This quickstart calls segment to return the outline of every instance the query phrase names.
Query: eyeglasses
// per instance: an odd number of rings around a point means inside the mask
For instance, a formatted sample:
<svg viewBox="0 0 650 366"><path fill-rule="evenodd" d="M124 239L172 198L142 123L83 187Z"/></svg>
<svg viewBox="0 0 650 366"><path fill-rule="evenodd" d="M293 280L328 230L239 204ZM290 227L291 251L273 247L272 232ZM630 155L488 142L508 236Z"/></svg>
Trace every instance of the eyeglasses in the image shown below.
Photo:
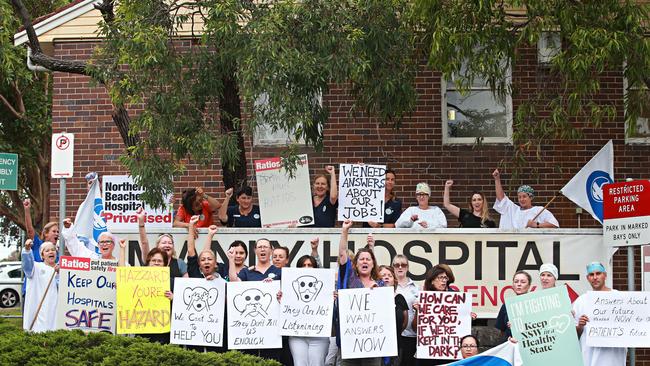
<svg viewBox="0 0 650 366"><path fill-rule="evenodd" d="M449 277L442 275L440 276L438 276L434 279L441 281L449 281Z"/></svg>
<svg viewBox="0 0 650 366"><path fill-rule="evenodd" d="M460 346L464 349L470 349L477 348L477 345L475 344L473 345L462 345Z"/></svg>
<svg viewBox="0 0 650 366"><path fill-rule="evenodd" d="M394 262L393 267L398 268L407 268L408 266L408 264L406 263L395 263Z"/></svg>
<svg viewBox="0 0 650 366"><path fill-rule="evenodd" d="M416 193L416 197L430 196L428 194L424 193Z"/></svg>
<svg viewBox="0 0 650 366"><path fill-rule="evenodd" d="M113 240L103 240L99 241L99 244L112 244L113 242Z"/></svg>

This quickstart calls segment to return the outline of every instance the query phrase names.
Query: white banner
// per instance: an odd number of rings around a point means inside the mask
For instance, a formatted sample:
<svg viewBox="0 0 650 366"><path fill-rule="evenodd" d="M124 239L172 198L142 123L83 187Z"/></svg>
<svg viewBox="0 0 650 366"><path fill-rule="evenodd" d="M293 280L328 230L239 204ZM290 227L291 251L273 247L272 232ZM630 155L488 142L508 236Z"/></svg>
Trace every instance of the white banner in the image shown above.
<svg viewBox="0 0 650 366"><path fill-rule="evenodd" d="M496 229L442 229L414 231L403 229L350 229L349 248L355 251L366 245L367 233L373 232L376 243L375 254L379 264L389 264L395 254L403 254L409 259L409 276L415 281L422 281L427 270L437 263L448 263L454 271L456 280L452 287L472 294L472 307L479 317L495 318L506 297L515 295L512 289L512 276L519 269L528 271L533 277L533 291L539 287L539 265L547 262L554 263L559 269L559 284L567 284L575 291L580 294L592 289L584 275L584 266L593 261L609 262L609 249L602 244L602 229L553 229L530 232L503 232ZM288 246L290 253L290 263L293 267L299 257L311 253L310 240L315 237L320 237L319 253L325 268L336 267L340 229L229 229L223 228L214 236L212 246L219 262L225 263L227 259L225 252L230 244L236 240L242 240L249 246L249 253L253 253L256 239L267 238L275 245ZM139 266L140 250L137 231L135 227L131 233L117 233L129 239L129 262ZM187 232L182 229L172 229L177 253L184 260L187 252ZM149 241L153 243L162 231L150 231ZM206 229L201 229L197 243L204 243ZM255 255L249 255L246 264L253 265Z"/></svg>
<svg viewBox="0 0 650 366"><path fill-rule="evenodd" d="M265 282L261 281L249 281L247 282L228 282L227 288L228 334L228 349L257 349L282 348L282 340L278 326L278 321L280 314L280 307L276 298L280 288L280 281Z"/></svg>
<svg viewBox="0 0 650 366"><path fill-rule="evenodd" d="M209 281L205 279L193 278L176 278L174 282L174 300L172 306L172 313L170 343L174 344L193 345L216 347L223 346L225 303L226 294L225 290L226 282L221 278Z"/></svg>
<svg viewBox="0 0 650 366"><path fill-rule="evenodd" d="M282 272L282 297L280 319L281 334L289 336L318 337L330 337L333 314L333 295L335 288L335 271L331 269L311 268L293 268L283 267Z"/></svg>
<svg viewBox="0 0 650 366"><path fill-rule="evenodd" d="M108 229L112 232L137 228L138 223L136 215L137 208L144 207L146 215L145 218L145 225L147 230L156 229L170 229L172 226L172 213L169 206L163 210L154 210L149 205L145 205L139 196L145 191L139 185L135 184L132 178L126 175L118 175L116 176L104 176L102 187L104 211L102 215L106 221ZM171 195L165 198L166 202L170 202Z"/></svg>
<svg viewBox="0 0 650 366"><path fill-rule="evenodd" d="M57 329L78 329L88 332L109 332L114 334L116 330L116 274L115 269L117 265L117 261L104 260L76 257L62 256L60 260L60 271L57 310Z"/></svg>
<svg viewBox="0 0 650 366"><path fill-rule="evenodd" d="M307 155L300 155L300 161L294 173L294 177L290 177L289 173L281 167L281 158L277 157L255 161L255 169L261 219L263 227L289 227L290 225L303 226L312 224L314 220Z"/></svg>
<svg viewBox="0 0 650 366"><path fill-rule="evenodd" d="M587 336L587 345L593 347L630 347L641 348L650 346L650 292L632 291L592 291L586 294L585 303L589 320L581 336ZM583 314L576 314L577 318Z"/></svg>
<svg viewBox="0 0 650 366"><path fill-rule="evenodd" d="M417 359L461 359L461 348L460 340L463 336L471 334L471 294L455 292L421 291L418 296L419 309L417 313Z"/></svg>
<svg viewBox="0 0 650 366"><path fill-rule="evenodd" d="M385 178L386 166L382 165L371 165L341 164L339 171L339 197L338 220L343 221L347 219L357 222L366 222L370 221L379 222L383 222L384 218L385 190Z"/></svg>
<svg viewBox="0 0 650 366"><path fill-rule="evenodd" d="M341 342L341 351L342 359L366 358L390 356L397 356L397 338L395 310L394 290L391 286L371 289L366 288L356 289L343 289L338 291L339 311Z"/></svg>

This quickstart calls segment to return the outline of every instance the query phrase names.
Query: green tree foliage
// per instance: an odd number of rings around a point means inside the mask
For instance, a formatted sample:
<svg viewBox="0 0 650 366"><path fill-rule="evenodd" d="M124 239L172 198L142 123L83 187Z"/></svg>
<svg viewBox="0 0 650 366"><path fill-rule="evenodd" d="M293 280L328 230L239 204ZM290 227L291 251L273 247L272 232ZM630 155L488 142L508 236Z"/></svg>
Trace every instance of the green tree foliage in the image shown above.
<svg viewBox="0 0 650 366"><path fill-rule="evenodd" d="M535 47L539 39L548 31L559 35L561 47L551 60L546 71L540 67L535 72L548 72L536 81L539 87L531 98L519 106L513 122L513 139L516 145L517 159L524 160L530 149L538 155L541 144L551 138L570 139L580 137L580 130L575 126L575 121L588 121L586 125L597 126L613 118L616 112L611 101L598 100L597 96L601 89L601 75L604 71L622 69L628 83L626 94L626 120L631 131L635 128L636 118L641 114L650 81L650 42L646 36L648 29L648 4L630 0L573 1L569 0L513 0L507 1L485 0L416 0L416 13L424 25L425 43L430 46L429 62L432 67L442 72L447 79L454 75L457 85L466 90L475 79L485 79L490 87L499 97L520 92L521 86L508 77L509 71L521 58L520 49L527 47Z"/></svg>
<svg viewBox="0 0 650 366"><path fill-rule="evenodd" d="M143 338L137 337L133 338L102 333L93 333L86 335L79 331L61 331L42 333L28 333L4 320L0 319L0 331L3 335L0 339L0 365L19 365L32 366L41 365L64 366L91 365L123 365L156 366L168 365L199 366L211 365L220 366L232 365L251 366L280 366L279 362L267 360L233 351L221 354L213 353L201 353L186 350L178 346L152 343Z"/></svg>
<svg viewBox="0 0 650 366"><path fill-rule="evenodd" d="M378 117L379 121L397 125L414 107L415 46L412 27L403 15L408 11L406 0L298 1L273 1L210 0L193 2L171 1L130 0L119 2L113 17L106 17L100 28L105 41L94 57L91 70L97 80L107 80L113 102L143 105L145 109L130 121L131 134L145 136L139 144L132 146L122 160L136 178L147 190L145 200L160 205L162 194L172 190L172 179L184 171L187 158L204 165L217 155L226 169L244 171L232 179L224 172L225 186L241 185L246 179L243 131L251 132L265 120L273 130L286 130L295 138L319 149L322 142L322 130L330 112L319 101L333 83L346 84L357 102L349 111L360 110ZM284 156L294 157L295 146L287 146ZM242 113L251 114L244 126Z"/></svg>
<svg viewBox="0 0 650 366"><path fill-rule="evenodd" d="M13 36L18 30L21 23L13 14L12 8L7 0L0 0L0 151L19 154L19 191L0 193L0 215L5 216L0 225L4 232L12 222L24 228L22 199L28 197L32 200L34 226L39 227L47 221L49 208L48 199L50 183L49 172L51 125L51 110L50 75L45 73L36 73L27 69L25 47L13 47ZM62 1L32 1L27 5L31 12L38 16L49 12L66 3Z"/></svg>

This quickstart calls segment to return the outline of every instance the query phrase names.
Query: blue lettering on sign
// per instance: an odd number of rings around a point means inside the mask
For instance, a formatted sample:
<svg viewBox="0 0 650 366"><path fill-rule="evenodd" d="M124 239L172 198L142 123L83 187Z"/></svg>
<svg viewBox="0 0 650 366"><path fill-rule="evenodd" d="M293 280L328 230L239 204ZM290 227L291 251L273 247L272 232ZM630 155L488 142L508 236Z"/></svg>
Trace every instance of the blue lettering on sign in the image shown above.
<svg viewBox="0 0 650 366"><path fill-rule="evenodd" d="M590 174L586 182L586 193L593 213L599 218L602 223L603 220L603 186L606 184L613 183L613 180L607 172L596 170Z"/></svg>

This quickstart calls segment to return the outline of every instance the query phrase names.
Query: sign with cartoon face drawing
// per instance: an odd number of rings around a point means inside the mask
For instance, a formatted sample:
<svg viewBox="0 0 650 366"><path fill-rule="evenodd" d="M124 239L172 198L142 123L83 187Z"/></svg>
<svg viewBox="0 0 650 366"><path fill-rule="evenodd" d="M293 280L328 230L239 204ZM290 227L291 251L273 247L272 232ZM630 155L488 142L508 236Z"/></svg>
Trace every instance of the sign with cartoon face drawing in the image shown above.
<svg viewBox="0 0 650 366"><path fill-rule="evenodd" d="M331 269L299 268L290 268L284 267L282 271L282 297L280 307L280 331L282 335L312 337L330 337L333 309L333 295L335 287L334 278L336 272Z"/></svg>
<svg viewBox="0 0 650 366"><path fill-rule="evenodd" d="M225 287L226 282L222 279L209 280L194 278L176 278L174 289L175 295L172 308L170 343L177 344L208 346L216 347L223 346L225 302Z"/></svg>
<svg viewBox="0 0 650 366"><path fill-rule="evenodd" d="M257 281L250 281L246 282L228 282L227 287L228 327L228 349L255 349L282 348L282 339L278 330L278 323L280 307L276 298L280 288L280 281L265 282Z"/></svg>

